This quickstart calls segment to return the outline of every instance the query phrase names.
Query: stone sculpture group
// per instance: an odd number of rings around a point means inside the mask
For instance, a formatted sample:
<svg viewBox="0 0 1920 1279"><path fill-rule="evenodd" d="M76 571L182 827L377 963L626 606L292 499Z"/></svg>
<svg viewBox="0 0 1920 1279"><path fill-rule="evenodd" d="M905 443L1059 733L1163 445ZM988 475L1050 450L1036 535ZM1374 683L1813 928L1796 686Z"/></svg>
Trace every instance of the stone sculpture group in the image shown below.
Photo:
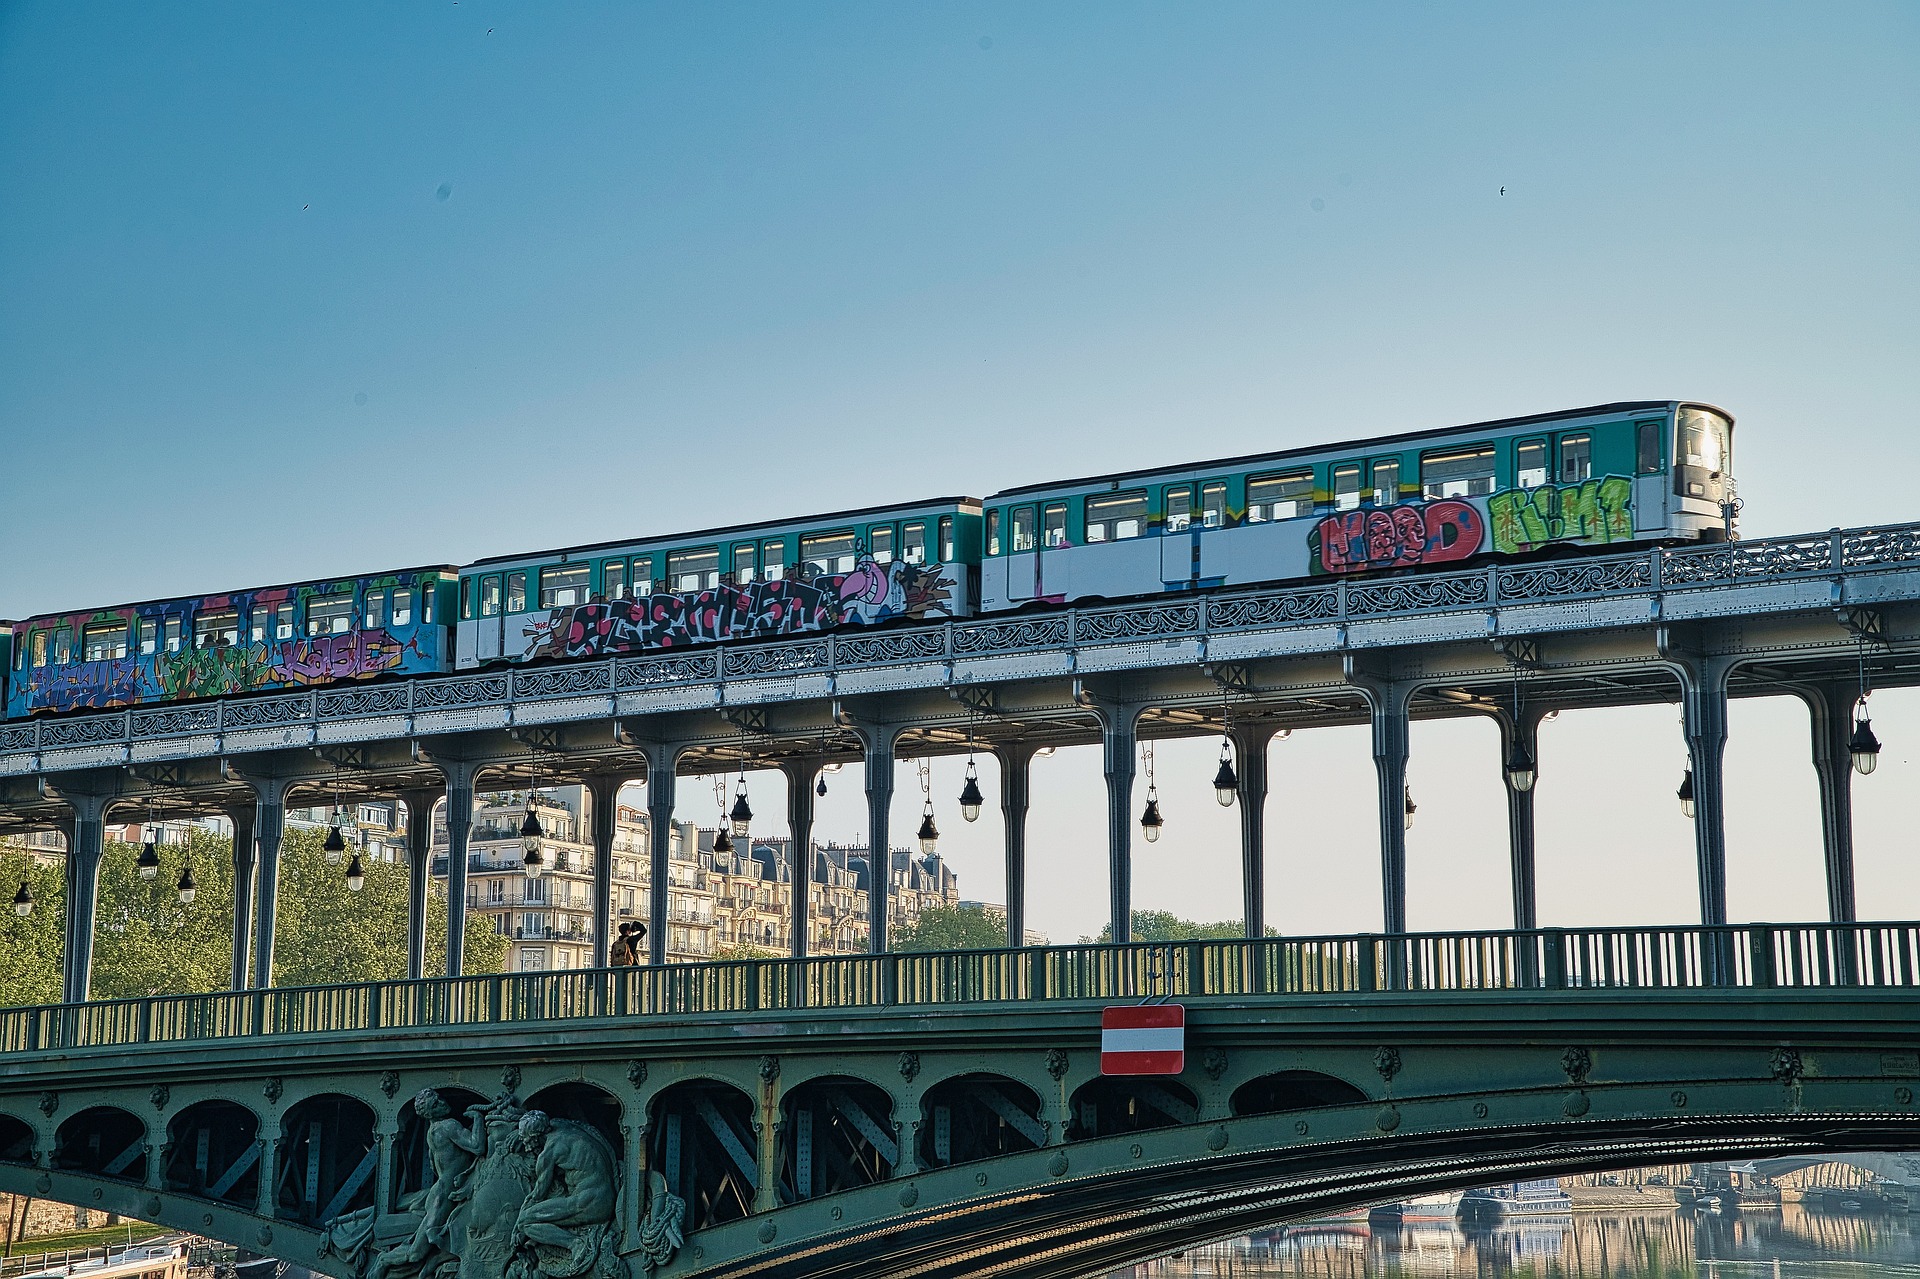
<svg viewBox="0 0 1920 1279"><path fill-rule="evenodd" d="M510 1093L468 1107L462 1121L435 1089L424 1089L413 1100L414 1113L424 1125L428 1184L385 1215L371 1207L329 1223L325 1250L341 1257L364 1279L638 1279L669 1261L681 1245L685 1206L656 1172L649 1175L646 1213L640 1224L638 1248L628 1258L620 1255L621 1211L617 1157L611 1142L589 1125L527 1109Z"/></svg>

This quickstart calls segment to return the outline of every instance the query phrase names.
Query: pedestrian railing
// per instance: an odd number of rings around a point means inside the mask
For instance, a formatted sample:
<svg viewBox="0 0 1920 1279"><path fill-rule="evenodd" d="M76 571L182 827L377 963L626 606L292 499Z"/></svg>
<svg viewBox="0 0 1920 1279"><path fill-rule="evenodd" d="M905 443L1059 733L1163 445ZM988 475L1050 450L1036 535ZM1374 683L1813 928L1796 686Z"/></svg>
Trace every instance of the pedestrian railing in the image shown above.
<svg viewBox="0 0 1920 1279"><path fill-rule="evenodd" d="M0 1053L321 1033L527 1023L594 1018L802 1013L814 1010L1117 1000L1446 993L1515 994L1540 991L1912 988L1920 984L1920 923L1587 929L1216 940L709 962L209 993L0 1010Z"/></svg>

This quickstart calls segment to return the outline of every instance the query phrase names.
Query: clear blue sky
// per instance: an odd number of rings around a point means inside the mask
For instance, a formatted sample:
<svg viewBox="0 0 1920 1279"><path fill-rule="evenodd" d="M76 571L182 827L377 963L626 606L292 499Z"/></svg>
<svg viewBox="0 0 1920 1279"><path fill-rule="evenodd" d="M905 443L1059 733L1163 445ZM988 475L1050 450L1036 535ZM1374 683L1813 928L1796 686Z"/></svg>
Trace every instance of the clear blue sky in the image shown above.
<svg viewBox="0 0 1920 1279"><path fill-rule="evenodd" d="M0 4L0 616L369 569L1046 479L1059 475L1637 397L1703 397L1732 409L1749 535L1913 517L1920 184L1920 5L513 5L449 1L408 7ZM1420 751L1413 775L1429 794L1413 849L1416 924L1501 923L1497 777L1490 757L1454 778L1459 751ZM1691 893L1685 829L1665 817L1681 754L1662 712L1653 734L1605 724L1586 737L1600 769L1646 768L1664 836L1594 836L1592 814L1543 759L1543 841L1568 803L1561 853L1543 853L1543 916L1566 919L1612 900L1577 870L1630 845ZM1359 816L1275 808L1276 916L1287 926L1362 924L1377 906L1370 848L1355 851L1351 881L1291 879L1299 848L1370 837L1365 746L1284 742L1287 774ZM1141 880L1142 905L1236 914L1230 861L1201 836L1202 776ZM1734 913L1807 916L1805 823L1735 834ZM1036 811L1038 897L1098 863L1065 803ZM1743 814L1808 781L1795 726L1770 732ZM971 891L996 897L986 822L952 842ZM1920 878L1902 878L1891 842L1879 914L1920 915ZM1035 915L1058 937L1099 924L1064 887ZM1896 793L1899 746L1920 735L1920 702L1872 784ZM1615 904L1676 919L1636 889ZM1093 799L1078 773L1059 793Z"/></svg>

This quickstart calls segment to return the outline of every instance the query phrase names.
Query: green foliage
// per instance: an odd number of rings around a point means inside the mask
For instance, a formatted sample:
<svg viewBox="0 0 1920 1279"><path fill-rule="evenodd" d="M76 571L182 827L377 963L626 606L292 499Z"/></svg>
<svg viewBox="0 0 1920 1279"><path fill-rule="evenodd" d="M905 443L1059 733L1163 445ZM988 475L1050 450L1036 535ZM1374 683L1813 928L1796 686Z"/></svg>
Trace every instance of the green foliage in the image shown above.
<svg viewBox="0 0 1920 1279"><path fill-rule="evenodd" d="M9 905L0 916L0 1006L23 1005L59 1002L61 990L60 956L64 918L64 885L59 865L34 865L25 850L0 849L0 896ZM24 878L34 898L34 911L23 920L10 909L11 899Z"/></svg>
<svg viewBox="0 0 1920 1279"><path fill-rule="evenodd" d="M1004 914L976 905L934 907L921 911L915 923L901 929L891 941L891 949L904 952L952 951L998 948L1008 946L1007 920Z"/></svg>
<svg viewBox="0 0 1920 1279"><path fill-rule="evenodd" d="M1133 940L1137 942L1166 942L1200 940L1229 940L1243 938L1244 926L1240 919L1214 922L1200 922L1183 919L1167 911L1135 910L1131 915ZM1096 938L1081 937L1083 943L1098 942L1103 943L1112 941L1112 927L1108 924Z"/></svg>
<svg viewBox="0 0 1920 1279"><path fill-rule="evenodd" d="M141 846L115 842L105 847L99 874L92 994L97 1000L222 990L230 983L233 892L230 841L200 829L192 829L186 845L158 845L161 866L153 881L141 880L134 865ZM197 891L193 904L183 905L178 898L178 880L189 861Z"/></svg>
<svg viewBox="0 0 1920 1279"><path fill-rule="evenodd" d="M760 946L742 943L737 943L716 948L714 959L718 961L773 959L786 958L786 953Z"/></svg>

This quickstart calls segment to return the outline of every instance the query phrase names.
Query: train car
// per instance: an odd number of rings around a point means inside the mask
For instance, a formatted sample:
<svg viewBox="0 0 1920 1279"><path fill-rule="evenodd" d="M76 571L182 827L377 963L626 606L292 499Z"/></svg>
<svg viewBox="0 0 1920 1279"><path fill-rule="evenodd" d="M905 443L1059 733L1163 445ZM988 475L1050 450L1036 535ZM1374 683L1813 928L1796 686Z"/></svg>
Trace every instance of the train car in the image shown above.
<svg viewBox="0 0 1920 1279"><path fill-rule="evenodd" d="M311 687L392 675L443 673L450 669L449 631L457 593L458 569L434 565L366 576L276 586L218 595L151 601L87 611L37 616L11 625L6 717L135 706L227 695Z"/></svg>
<svg viewBox="0 0 1920 1279"><path fill-rule="evenodd" d="M461 568L456 660L459 668L543 659L574 660L724 641L795 635L902 619L963 618L976 610L981 514L977 499L950 497L912 503L487 559Z"/></svg>
<svg viewBox="0 0 1920 1279"><path fill-rule="evenodd" d="M1524 556L1559 548L1622 549L1633 543L1713 541L1726 536L1724 502L1731 498L1731 416L1709 404L1642 400L1197 464L1135 471L1002 491L985 500L980 606L986 612L1093 597L1112 598L1393 570L1454 569L1486 556Z"/></svg>

